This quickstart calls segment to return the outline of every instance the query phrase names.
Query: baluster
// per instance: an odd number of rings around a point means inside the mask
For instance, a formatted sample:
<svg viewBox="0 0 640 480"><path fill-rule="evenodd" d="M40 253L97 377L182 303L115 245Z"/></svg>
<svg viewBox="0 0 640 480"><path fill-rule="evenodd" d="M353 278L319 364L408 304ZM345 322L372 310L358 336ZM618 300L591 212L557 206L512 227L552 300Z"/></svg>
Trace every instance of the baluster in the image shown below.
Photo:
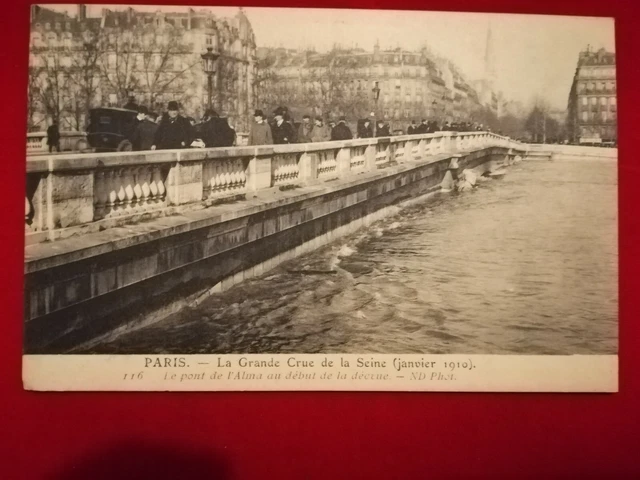
<svg viewBox="0 0 640 480"><path fill-rule="evenodd" d="M238 159L238 164L240 172L239 176L240 186L242 189L246 188L246 175L244 167L244 161L240 159L239 161Z"/></svg>
<svg viewBox="0 0 640 480"><path fill-rule="evenodd" d="M123 174L122 176L124 195L125 193L124 202L124 209L126 213L130 213L133 208L134 194L134 178L132 169L128 168L123 170Z"/></svg>
<svg viewBox="0 0 640 480"><path fill-rule="evenodd" d="M133 177L134 181L133 186L133 192L134 196L133 201L133 207L136 208L140 207L142 202L142 189L140 179L141 181L141 175L143 167L138 167L133 170L134 174Z"/></svg>
<svg viewBox="0 0 640 480"><path fill-rule="evenodd" d="M230 184L230 180L229 167L228 163L224 160L221 161L222 176L221 174L222 182L222 191L225 192L229 190Z"/></svg>
<svg viewBox="0 0 640 480"><path fill-rule="evenodd" d="M156 174L155 176L156 171L155 167L151 167L151 176L149 186L150 192L149 203L152 208L155 204L159 203L159 187L156 181Z"/></svg>
<svg viewBox="0 0 640 480"><path fill-rule="evenodd" d="M31 208L30 203L27 197L25 195L25 226L28 227L29 225L29 221L31 213Z"/></svg>
<svg viewBox="0 0 640 480"><path fill-rule="evenodd" d="M151 193L150 186L151 173L148 167L144 166L140 167L139 184L140 182L141 192L140 204L143 209L148 209L149 205L150 197Z"/></svg>
<svg viewBox="0 0 640 480"><path fill-rule="evenodd" d="M105 172L101 171L97 171L95 175L95 187L94 210L94 215L96 220L104 217L105 213L106 205L108 201L108 194L106 182L106 176Z"/></svg>
<svg viewBox="0 0 640 480"><path fill-rule="evenodd" d="M211 165L210 169L211 171L211 177L210 194L214 193L218 190L220 183L219 164L215 161Z"/></svg>
<svg viewBox="0 0 640 480"><path fill-rule="evenodd" d="M114 214L121 215L124 208L124 202L126 198L126 193L124 188L123 169L117 169L114 173L113 181L116 193L116 199L114 207Z"/></svg>
<svg viewBox="0 0 640 480"><path fill-rule="evenodd" d="M231 186L232 190L236 190L238 187L238 180L237 165L235 160L230 160L229 163L229 167L231 171L230 177L231 179Z"/></svg>
<svg viewBox="0 0 640 480"><path fill-rule="evenodd" d="M117 198L116 185L115 178L115 170L111 170L104 173L104 180L105 184L106 198L104 210L104 215L105 217L113 215L116 206Z"/></svg>
<svg viewBox="0 0 640 480"><path fill-rule="evenodd" d="M151 190L153 194L152 200L154 205L161 204L164 200L165 194L166 192L160 169L159 167L153 167Z"/></svg>

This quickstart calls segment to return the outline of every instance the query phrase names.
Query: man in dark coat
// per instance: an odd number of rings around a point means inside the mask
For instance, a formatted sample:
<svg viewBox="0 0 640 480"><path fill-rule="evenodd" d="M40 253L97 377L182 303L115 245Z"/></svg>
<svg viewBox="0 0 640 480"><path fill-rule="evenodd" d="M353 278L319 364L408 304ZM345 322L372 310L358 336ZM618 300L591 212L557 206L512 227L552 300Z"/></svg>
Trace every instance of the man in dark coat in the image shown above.
<svg viewBox="0 0 640 480"><path fill-rule="evenodd" d="M390 136L390 132L389 125L386 124L381 120L377 122L376 135L378 137L386 137Z"/></svg>
<svg viewBox="0 0 640 480"><path fill-rule="evenodd" d="M47 132L47 144L49 148L49 152L54 152L52 151L60 152L60 134L57 122L53 121L52 125L48 127Z"/></svg>
<svg viewBox="0 0 640 480"><path fill-rule="evenodd" d="M423 134L428 133L428 124L426 119L422 119L420 125L417 126L415 132L417 134Z"/></svg>
<svg viewBox="0 0 640 480"><path fill-rule="evenodd" d="M219 117L219 116L215 110L207 110L205 113L202 124L200 126L200 132L201 138L204 142L207 148L222 147L232 146L235 141L235 132L229 125L227 120Z"/></svg>
<svg viewBox="0 0 640 480"><path fill-rule="evenodd" d="M416 124L415 120L412 120L410 125L409 125L407 129L407 133L408 135L412 135L420 133L418 130L419 127Z"/></svg>
<svg viewBox="0 0 640 480"><path fill-rule="evenodd" d="M132 146L132 150L137 151L141 151L150 150L154 143L156 131L158 130L158 124L151 120L148 109L144 106L140 106L138 109L138 122L130 139Z"/></svg>
<svg viewBox="0 0 640 480"><path fill-rule="evenodd" d="M173 149L188 148L194 139L194 129L186 118L180 115L178 111L178 104L174 100L168 103L167 116L163 117L155 134L153 145L151 147L152 150L159 149Z"/></svg>
<svg viewBox="0 0 640 480"><path fill-rule="evenodd" d="M340 117L337 125L332 129L331 134L331 140L348 140L354 138L350 129L346 124L346 119L343 115L342 117Z"/></svg>
<svg viewBox="0 0 640 480"><path fill-rule="evenodd" d="M304 115L303 120L298 129L297 139L298 143L312 143L312 134L314 126L311 122L311 119L309 115Z"/></svg>
<svg viewBox="0 0 640 480"><path fill-rule="evenodd" d="M295 137L292 125L284 120L285 111L282 107L278 107L274 112L274 121L271 127L273 140L274 144L284 144L293 143Z"/></svg>
<svg viewBox="0 0 640 480"><path fill-rule="evenodd" d="M298 132L296 127L296 123L287 106L281 107L283 112L283 117L284 121L290 124L292 128L292 136L289 143L298 143Z"/></svg>
<svg viewBox="0 0 640 480"><path fill-rule="evenodd" d="M358 121L358 125L357 132L358 138L373 138L373 128L370 121L367 117L366 119L362 119Z"/></svg>

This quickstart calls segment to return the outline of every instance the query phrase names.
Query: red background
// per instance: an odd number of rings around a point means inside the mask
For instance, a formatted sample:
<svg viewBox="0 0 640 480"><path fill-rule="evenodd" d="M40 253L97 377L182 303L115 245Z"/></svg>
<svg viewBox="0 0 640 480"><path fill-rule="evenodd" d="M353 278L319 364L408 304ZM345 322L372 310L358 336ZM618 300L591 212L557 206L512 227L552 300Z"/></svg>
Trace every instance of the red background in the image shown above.
<svg viewBox="0 0 640 480"><path fill-rule="evenodd" d="M639 149L636 142L640 107L638 27L640 4L637 0L523 0L429 0L320 0L323 7L391 8L603 16L615 16L617 32L620 158L620 394L467 394L363 393L34 393L22 391L20 374L21 364L23 241L23 206L29 2L20 0L5 4L2 10L2 157L0 164L3 195L1 241L4 259L0 274L3 313L0 334L0 479L215 478L225 479L288 478L354 479L359 478L456 478L640 477L639 442L640 331L638 324L640 303L632 295L638 287L638 195L634 185ZM304 6L304 0L249 1L246 6Z"/></svg>

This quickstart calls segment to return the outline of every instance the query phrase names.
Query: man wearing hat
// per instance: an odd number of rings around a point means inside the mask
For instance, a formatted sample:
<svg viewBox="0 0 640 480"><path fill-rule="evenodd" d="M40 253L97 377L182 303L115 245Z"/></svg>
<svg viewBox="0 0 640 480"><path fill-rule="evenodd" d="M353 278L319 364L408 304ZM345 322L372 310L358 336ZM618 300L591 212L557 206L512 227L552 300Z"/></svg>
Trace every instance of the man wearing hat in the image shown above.
<svg viewBox="0 0 640 480"><path fill-rule="evenodd" d="M201 139L204 141L206 148L225 147L232 146L235 141L235 131L229 126L228 122L225 118L221 118L216 111L212 109L206 110L200 126Z"/></svg>
<svg viewBox="0 0 640 480"><path fill-rule="evenodd" d="M133 151L139 151L150 150L154 142L156 132L158 128L157 124L149 118L149 110L144 106L139 106L137 118L138 122L130 139Z"/></svg>
<svg viewBox="0 0 640 480"><path fill-rule="evenodd" d="M188 148L194 139L194 132L193 128L187 119L179 114L178 104L174 101L169 101L167 111L167 116L163 117L154 136L154 140L151 150L160 149L173 149Z"/></svg>
<svg viewBox="0 0 640 480"><path fill-rule="evenodd" d="M324 123L322 117L316 116L314 123L314 127L311 133L311 142L323 142L330 141L331 135L328 127Z"/></svg>
<svg viewBox="0 0 640 480"><path fill-rule="evenodd" d="M346 119L343 115L339 119L338 124L332 129L331 134L331 140L346 140L354 138L350 129L346 124Z"/></svg>
<svg viewBox="0 0 640 480"><path fill-rule="evenodd" d="M273 141L274 144L286 144L294 142L294 133L292 125L284 120L285 111L282 107L278 107L274 112L274 122L271 126Z"/></svg>
<svg viewBox="0 0 640 480"><path fill-rule="evenodd" d="M254 118L255 122L252 124L248 140L248 145L270 145L274 143L272 136L271 128L265 120L263 111L258 109L254 113Z"/></svg>
<svg viewBox="0 0 640 480"><path fill-rule="evenodd" d="M416 125L416 121L415 120L411 120L411 122L407 129L407 134L409 135L413 135L421 132L417 131L419 127Z"/></svg>
<svg viewBox="0 0 640 480"><path fill-rule="evenodd" d="M390 130L389 125L384 123L382 120L378 120L376 130L376 137L386 137L390 136Z"/></svg>
<svg viewBox="0 0 640 480"><path fill-rule="evenodd" d="M309 115L304 115L303 120L298 129L297 139L298 143L311 143L312 141L311 139L314 126L311 122L311 119Z"/></svg>

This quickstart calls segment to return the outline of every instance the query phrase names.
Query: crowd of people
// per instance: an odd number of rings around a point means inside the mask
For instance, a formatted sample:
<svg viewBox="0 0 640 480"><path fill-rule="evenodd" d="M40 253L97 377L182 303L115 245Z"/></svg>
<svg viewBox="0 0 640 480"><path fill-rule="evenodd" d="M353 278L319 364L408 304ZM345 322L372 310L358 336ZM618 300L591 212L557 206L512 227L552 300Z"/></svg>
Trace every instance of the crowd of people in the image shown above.
<svg viewBox="0 0 640 480"><path fill-rule="evenodd" d="M325 122L321 116L304 115L300 123L294 121L287 107L275 108L270 122L262 110L255 110L247 145L262 145L322 142L362 138L385 137L404 132L409 135L431 133L439 131L477 131L485 130L484 125L468 122L444 123L440 126L437 121L424 119L418 124L414 119L405 130L396 130L392 133L389 124L383 121L367 118L358 120L354 135L345 117L341 116L337 122L331 121ZM237 135L226 119L219 116L215 110L207 109L199 124L194 118L181 115L178 103L170 100L165 114L156 115L144 106L135 105L131 102L124 106L128 109L137 111L137 120L127 136L132 150L137 151L197 147L206 148L236 146ZM55 123L47 131L49 150L60 151L59 142L60 134Z"/></svg>
<svg viewBox="0 0 640 480"><path fill-rule="evenodd" d="M205 147L210 148L236 145L236 132L228 123L226 119L221 118L214 109L206 110L201 122L197 123L192 117L181 116L177 102L172 101L168 103L166 114L156 116L144 106L137 106L137 121L129 137L133 151L165 149L176 149L194 147Z"/></svg>
<svg viewBox="0 0 640 480"><path fill-rule="evenodd" d="M197 124L193 118L181 116L178 111L178 103L173 101L168 104L167 113L154 119L143 106L139 108L138 124L131 139L133 150L186 148L192 146L213 148L236 145L236 134L234 129L230 127L226 119L220 118L214 110L207 110L201 122ZM304 115L300 123L295 122L287 107L280 107L274 109L271 122L261 109L255 111L247 142L248 145L261 145L324 142L360 138L386 137L392 135L389 124L381 120L375 121L369 118L358 120L355 135L344 116L339 117L338 122L330 121L326 124L321 116ZM484 129L483 125L470 122L445 122L440 126L436 121L423 119L419 124L414 119L406 130L406 134L421 134L442 131L479 131Z"/></svg>

